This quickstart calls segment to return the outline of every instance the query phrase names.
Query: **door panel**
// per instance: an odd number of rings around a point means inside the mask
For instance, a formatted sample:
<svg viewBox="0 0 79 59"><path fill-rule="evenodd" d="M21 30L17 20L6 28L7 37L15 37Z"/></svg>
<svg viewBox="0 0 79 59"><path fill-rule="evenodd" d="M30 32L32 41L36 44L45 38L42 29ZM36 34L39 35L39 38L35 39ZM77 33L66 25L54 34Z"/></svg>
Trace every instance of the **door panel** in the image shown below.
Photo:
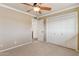
<svg viewBox="0 0 79 59"><path fill-rule="evenodd" d="M43 20L38 20L37 33L38 31L38 40L43 41L44 41L44 20L42 19Z"/></svg>

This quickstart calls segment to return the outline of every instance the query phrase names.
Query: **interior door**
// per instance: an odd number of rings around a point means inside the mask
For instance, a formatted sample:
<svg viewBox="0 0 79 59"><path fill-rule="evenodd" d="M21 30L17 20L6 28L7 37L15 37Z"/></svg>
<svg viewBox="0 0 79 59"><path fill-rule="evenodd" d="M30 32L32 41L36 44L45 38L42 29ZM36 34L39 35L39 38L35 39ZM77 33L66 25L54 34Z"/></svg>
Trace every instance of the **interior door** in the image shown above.
<svg viewBox="0 0 79 59"><path fill-rule="evenodd" d="M40 20L38 20L37 33L38 31L38 40L40 41L44 41L44 20L42 19Z"/></svg>
<svg viewBox="0 0 79 59"><path fill-rule="evenodd" d="M32 19L32 36L33 42L35 39L36 41L38 37L37 36L37 19Z"/></svg>

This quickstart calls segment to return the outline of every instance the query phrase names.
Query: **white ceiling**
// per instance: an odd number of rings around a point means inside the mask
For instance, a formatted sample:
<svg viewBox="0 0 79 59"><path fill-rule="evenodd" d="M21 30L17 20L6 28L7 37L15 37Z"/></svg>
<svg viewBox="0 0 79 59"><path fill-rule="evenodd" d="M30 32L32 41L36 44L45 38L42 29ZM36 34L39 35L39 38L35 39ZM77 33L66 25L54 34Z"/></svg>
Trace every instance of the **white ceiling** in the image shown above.
<svg viewBox="0 0 79 59"><path fill-rule="evenodd" d="M67 8L74 6L79 5L79 3L46 3L41 5L44 5L49 6L53 9L50 11L43 11L42 14L37 13L33 11L29 12L26 11L32 9L31 7L18 3L5 3L3 4L13 8L18 9L22 11L26 12L30 14L38 16L37 15L41 16L39 15L49 14L49 13L61 10ZM32 3L31 2L31 4L32 4Z"/></svg>

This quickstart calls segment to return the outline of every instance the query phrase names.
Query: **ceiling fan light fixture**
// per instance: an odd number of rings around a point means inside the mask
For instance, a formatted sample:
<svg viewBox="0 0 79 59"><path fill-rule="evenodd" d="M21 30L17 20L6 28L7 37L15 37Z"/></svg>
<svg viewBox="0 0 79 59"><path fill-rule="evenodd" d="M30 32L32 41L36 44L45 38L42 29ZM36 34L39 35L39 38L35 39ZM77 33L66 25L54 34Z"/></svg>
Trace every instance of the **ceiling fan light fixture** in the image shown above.
<svg viewBox="0 0 79 59"><path fill-rule="evenodd" d="M38 12L39 10L40 12L40 8L38 7L34 7L34 9L33 7L34 11Z"/></svg>

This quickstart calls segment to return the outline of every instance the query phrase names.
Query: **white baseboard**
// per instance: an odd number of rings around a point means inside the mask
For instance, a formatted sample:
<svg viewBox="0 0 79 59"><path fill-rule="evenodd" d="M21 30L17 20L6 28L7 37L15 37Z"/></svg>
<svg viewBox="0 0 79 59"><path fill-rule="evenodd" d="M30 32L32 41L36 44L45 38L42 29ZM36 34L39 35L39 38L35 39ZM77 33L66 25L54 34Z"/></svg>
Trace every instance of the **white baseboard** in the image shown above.
<svg viewBox="0 0 79 59"><path fill-rule="evenodd" d="M0 53L3 52L16 48L21 46L26 45L32 43L32 42L33 41L29 42L19 45L15 46L2 50L0 50Z"/></svg>

